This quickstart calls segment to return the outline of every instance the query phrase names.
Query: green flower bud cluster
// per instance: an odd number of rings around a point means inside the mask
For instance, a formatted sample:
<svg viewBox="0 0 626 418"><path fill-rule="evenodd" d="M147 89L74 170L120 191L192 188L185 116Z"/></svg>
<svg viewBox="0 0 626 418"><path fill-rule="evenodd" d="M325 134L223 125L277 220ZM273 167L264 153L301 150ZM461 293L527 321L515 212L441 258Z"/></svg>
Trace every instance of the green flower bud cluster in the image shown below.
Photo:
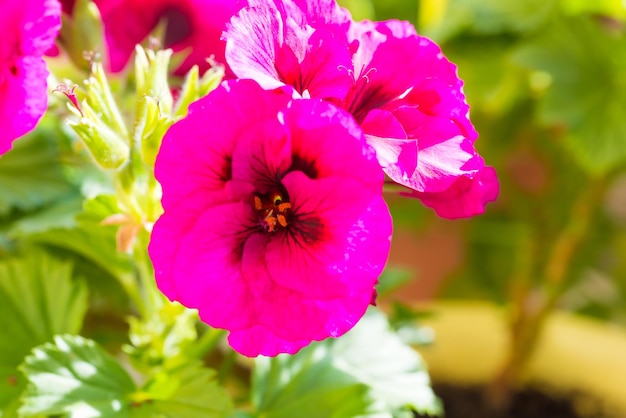
<svg viewBox="0 0 626 418"><path fill-rule="evenodd" d="M73 117L69 117L69 125L83 143L96 164L111 175L117 192L119 205L127 219L124 224L149 226L160 214L160 188L154 177L153 168L163 137L172 124L186 115L190 104L209 93L222 81L224 68L217 65L200 76L198 67L192 67L175 95L170 84L171 79L170 62L172 51L147 48L138 45L135 50L134 71L117 74L108 74L97 56L92 54L89 75L82 85L70 89L66 84L56 88L70 99L68 106ZM92 2L80 0L77 4L86 14L91 8ZM90 46L81 44L85 49Z"/></svg>
<svg viewBox="0 0 626 418"><path fill-rule="evenodd" d="M120 167L128 160L130 153L130 144L128 138L128 131L114 98L101 63L93 63L90 78L84 82L86 89L85 93L86 97L80 104L76 101L73 106L69 107L73 114L79 117L75 120L70 120L69 125L84 142L96 162L104 169L116 169Z"/></svg>

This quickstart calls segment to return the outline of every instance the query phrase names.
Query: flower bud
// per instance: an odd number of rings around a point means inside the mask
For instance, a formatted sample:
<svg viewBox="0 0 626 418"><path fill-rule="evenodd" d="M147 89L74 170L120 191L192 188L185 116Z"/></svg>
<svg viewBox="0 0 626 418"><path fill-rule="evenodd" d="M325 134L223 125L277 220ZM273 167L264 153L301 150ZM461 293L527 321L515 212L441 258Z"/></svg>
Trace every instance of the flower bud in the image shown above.
<svg viewBox="0 0 626 418"><path fill-rule="evenodd" d="M84 69L89 69L89 62L85 57L103 53L99 48L105 45L103 25L100 13L95 3L90 0L76 0L71 17L63 14L63 24L60 35L64 48L67 52L71 60L78 66Z"/></svg>
<svg viewBox="0 0 626 418"><path fill-rule="evenodd" d="M136 144L139 144L141 158L146 165L153 166L164 134L174 121L171 116L173 100L168 83L168 67L172 51L166 50L154 51L137 45L135 61L135 75L137 91L137 111L133 136Z"/></svg>
<svg viewBox="0 0 626 418"><path fill-rule="evenodd" d="M168 67L172 53L171 49L155 51L149 49L145 49L138 44L135 49L136 53L135 62L135 73L137 94L140 107L143 97L149 96L157 100L160 104L161 110L165 113L171 113L173 100L168 81Z"/></svg>
<svg viewBox="0 0 626 418"><path fill-rule="evenodd" d="M87 90L87 94L86 98L89 105L98 116L98 118L127 142L129 142L129 134L121 112L119 109L107 80L105 72L101 63L94 63L92 66L92 73L89 79L85 83Z"/></svg>
<svg viewBox="0 0 626 418"><path fill-rule="evenodd" d="M122 138L103 121L85 101L81 106L82 112L84 116L80 117L77 122L70 122L70 126L84 142L97 164L106 169L116 169L122 166L129 158L130 150L128 143ZM78 115L78 111L74 108L69 109Z"/></svg>
<svg viewBox="0 0 626 418"><path fill-rule="evenodd" d="M145 96L140 102L139 108L142 113L138 115L134 134L136 143L140 144L141 157L143 162L149 166L153 166L163 137L168 128L174 123L174 119L160 110L160 103L149 96Z"/></svg>
<svg viewBox="0 0 626 418"><path fill-rule="evenodd" d="M193 66L187 75L174 109L174 115L177 117L184 117L187 113L189 104L205 96L219 85L223 78L225 71L223 66L216 63L214 63L212 67L207 70L200 79L198 66Z"/></svg>

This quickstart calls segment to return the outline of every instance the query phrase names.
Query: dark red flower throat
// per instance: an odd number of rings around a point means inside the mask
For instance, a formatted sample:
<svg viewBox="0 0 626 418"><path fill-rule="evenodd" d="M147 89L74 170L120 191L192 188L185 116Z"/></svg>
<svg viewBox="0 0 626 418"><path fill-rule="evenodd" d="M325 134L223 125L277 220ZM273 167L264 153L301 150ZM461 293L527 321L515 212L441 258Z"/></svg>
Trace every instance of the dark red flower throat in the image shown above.
<svg viewBox="0 0 626 418"><path fill-rule="evenodd" d="M284 195L278 192L274 192L264 195L254 195L254 207L258 214L260 223L266 231L271 232L287 227L288 223L288 219L292 206Z"/></svg>

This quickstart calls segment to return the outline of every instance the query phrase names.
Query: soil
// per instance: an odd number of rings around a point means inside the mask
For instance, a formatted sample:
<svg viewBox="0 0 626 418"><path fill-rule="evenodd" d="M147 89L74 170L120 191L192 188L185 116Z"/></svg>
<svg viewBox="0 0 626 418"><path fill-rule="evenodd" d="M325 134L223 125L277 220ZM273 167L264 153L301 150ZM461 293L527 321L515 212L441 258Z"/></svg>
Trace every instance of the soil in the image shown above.
<svg viewBox="0 0 626 418"><path fill-rule="evenodd" d="M553 398L538 390L527 390L516 393L505 411L495 413L485 401L482 388L473 387L465 388L443 385L435 385L434 390L442 401L445 413L445 418L588 418L576 413L571 400L564 398ZM428 416L416 414L415 418L425 418Z"/></svg>

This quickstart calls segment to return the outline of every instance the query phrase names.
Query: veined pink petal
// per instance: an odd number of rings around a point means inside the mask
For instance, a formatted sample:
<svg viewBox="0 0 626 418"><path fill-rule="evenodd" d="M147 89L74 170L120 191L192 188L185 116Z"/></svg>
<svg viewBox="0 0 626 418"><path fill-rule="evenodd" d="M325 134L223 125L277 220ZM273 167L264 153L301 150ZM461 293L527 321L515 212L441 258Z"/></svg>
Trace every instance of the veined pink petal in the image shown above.
<svg viewBox="0 0 626 418"><path fill-rule="evenodd" d="M283 353L288 353L293 354L312 342L306 339L294 341L283 339L274 334L262 325L257 325L247 329L231 331L228 337L229 344L242 354L251 357L255 357L262 353L267 356L274 356Z"/></svg>
<svg viewBox="0 0 626 418"><path fill-rule="evenodd" d="M200 189L208 192L221 190L232 177L232 154L239 137L247 134L249 126L274 117L291 99L280 91L259 96L257 86L253 83L226 84L210 95L190 105L189 115L204 115L210 108L212 113L211 125L209 131L205 118L197 116L186 118L173 125L163 139L158 158L159 163L155 165L155 173L157 180L170 191L163 196L162 203L166 210L185 198L185 196ZM237 102L228 99L231 87L236 85L239 96L248 94L256 100ZM170 169L184 159L185 163L178 166L176 170ZM202 133L206 134L189 135L189 132ZM232 121L245 121L238 125Z"/></svg>
<svg viewBox="0 0 626 418"><path fill-rule="evenodd" d="M404 106L396 109L393 113L407 131L409 137L414 140L419 150L416 170L406 178L391 178L396 182L420 192L437 192L447 189L460 176L473 176L479 168L475 161L477 155L473 147L471 139L465 136L459 126L446 117L432 116L412 107Z"/></svg>
<svg viewBox="0 0 626 418"><path fill-rule="evenodd" d="M495 170L491 167L486 166L482 169L472 178L464 176L459 177L453 185L448 189L439 193L421 193L413 192L412 196L419 199L427 206L433 208L438 215L445 218L452 219L470 217L484 213L486 204L493 201L497 198L499 190L499 186Z"/></svg>
<svg viewBox="0 0 626 418"><path fill-rule="evenodd" d="M0 119L3 125L0 131L0 155L11 149L13 140L25 134L33 129L47 108L47 80L48 72L42 56L53 44L60 27L61 5L55 0L27 0L20 2L5 2L0 5L0 25L3 29L3 37L0 41Z"/></svg>
<svg viewBox="0 0 626 418"><path fill-rule="evenodd" d="M265 5L245 8L232 18L223 36L226 41L226 57L230 67L238 77L254 79L267 89L277 88L286 85L292 87L301 94L324 98L343 98L352 83L348 69L350 65L350 52L345 39L337 38L335 31L326 26L316 28L301 21L303 12L298 7L292 7L301 13L287 15L280 9Z"/></svg>
<svg viewBox="0 0 626 418"><path fill-rule="evenodd" d="M402 125L394 115L386 110L374 109L368 113L365 119L361 124L362 128L365 133L367 141L376 151L377 156L379 163L387 175L397 182L401 182L413 175L417 167L418 150L417 141L408 137Z"/></svg>
<svg viewBox="0 0 626 418"><path fill-rule="evenodd" d="M225 221L229 220L233 210L244 210L239 206L232 207L227 204L233 200L233 192L225 189L217 192L208 192L200 188L189 194L182 200L166 209L165 214L159 218L153 229L149 249L151 259L159 261L154 263L156 281L160 290L172 300L179 300L187 306L195 308L198 302L192 297L203 295L207 291L203 285L210 286L209 278L199 282L195 292L185 292L184 287L187 277L188 270L191 266L189 260L196 261L201 260L204 255L212 252L204 248L199 248L192 242L190 247L186 246L184 238L195 230L205 227L206 233L203 229L199 231L207 238L211 238L213 234L222 234L224 225L220 218L226 215ZM225 247L220 244L213 251L222 251ZM201 220L201 216L210 210L208 216ZM239 227L239 223L234 225L226 222L228 226ZM220 252L218 259L224 259L224 255ZM200 256L195 255L197 250L201 252ZM238 192L246 185L240 185ZM178 290L182 285L183 291ZM207 223L206 228L202 223Z"/></svg>
<svg viewBox="0 0 626 418"><path fill-rule="evenodd" d="M288 1L280 0L247 0L246 5L251 8L268 9L278 10L280 14L287 17L300 26L308 25L315 28L325 25L332 25L338 29L347 30L351 21L351 17L348 10L339 6L335 0L292 0Z"/></svg>

